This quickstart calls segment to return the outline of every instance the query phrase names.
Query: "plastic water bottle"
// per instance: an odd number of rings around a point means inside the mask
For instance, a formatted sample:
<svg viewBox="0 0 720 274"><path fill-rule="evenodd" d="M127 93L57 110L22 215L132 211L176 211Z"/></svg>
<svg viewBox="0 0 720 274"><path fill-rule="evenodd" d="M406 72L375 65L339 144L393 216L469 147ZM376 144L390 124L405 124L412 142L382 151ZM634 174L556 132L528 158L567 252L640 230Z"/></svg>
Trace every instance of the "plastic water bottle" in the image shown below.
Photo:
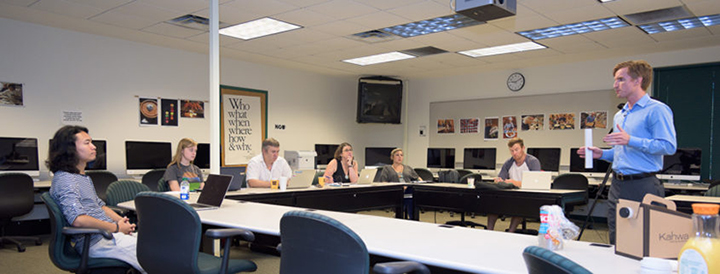
<svg viewBox="0 0 720 274"><path fill-rule="evenodd" d="M188 200L189 198L189 191L190 185L187 178L183 178L183 179L180 186L180 196L181 200Z"/></svg>

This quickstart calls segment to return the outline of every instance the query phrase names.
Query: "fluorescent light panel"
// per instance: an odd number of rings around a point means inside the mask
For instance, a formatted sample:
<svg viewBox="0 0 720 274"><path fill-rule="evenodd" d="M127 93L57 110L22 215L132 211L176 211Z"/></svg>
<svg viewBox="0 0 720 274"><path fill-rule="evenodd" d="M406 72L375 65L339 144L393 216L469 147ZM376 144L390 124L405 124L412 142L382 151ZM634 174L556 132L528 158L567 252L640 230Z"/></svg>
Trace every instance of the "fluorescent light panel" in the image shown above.
<svg viewBox="0 0 720 274"><path fill-rule="evenodd" d="M247 40L265 36L301 28L301 26L291 24L267 17L247 22L224 28L219 30L219 33L225 35L242 39Z"/></svg>
<svg viewBox="0 0 720 274"><path fill-rule="evenodd" d="M617 0L598 0L599 2L603 3L615 1Z"/></svg>
<svg viewBox="0 0 720 274"><path fill-rule="evenodd" d="M610 17L608 18L600 19L551 27L539 29L516 32L520 35L532 40L538 40L565 36L579 34L618 28L630 26L627 22L617 17Z"/></svg>
<svg viewBox="0 0 720 274"><path fill-rule="evenodd" d="M344 60L342 61L345 62L350 63L361 66L377 64L382 63L402 60L406 59L415 58L415 56L398 52L390 52L386 53L357 58Z"/></svg>
<svg viewBox="0 0 720 274"><path fill-rule="evenodd" d="M454 14L446 16L429 19L380 29L380 31L394 34L405 38L428 34L477 25L486 23L471 18L461 14Z"/></svg>
<svg viewBox="0 0 720 274"><path fill-rule="evenodd" d="M698 27L704 27L716 25L720 24L720 14L714 14L716 15L701 16L675 20L655 23L650 24L640 25L638 27L648 34L652 34L664 32L668 32L680 30L690 29Z"/></svg>
<svg viewBox="0 0 720 274"><path fill-rule="evenodd" d="M458 52L458 53L472 57L479 57L495 55L511 53L533 50L542 49L546 48L545 46L532 42L525 42L523 43L519 43L500 46L491 47Z"/></svg>

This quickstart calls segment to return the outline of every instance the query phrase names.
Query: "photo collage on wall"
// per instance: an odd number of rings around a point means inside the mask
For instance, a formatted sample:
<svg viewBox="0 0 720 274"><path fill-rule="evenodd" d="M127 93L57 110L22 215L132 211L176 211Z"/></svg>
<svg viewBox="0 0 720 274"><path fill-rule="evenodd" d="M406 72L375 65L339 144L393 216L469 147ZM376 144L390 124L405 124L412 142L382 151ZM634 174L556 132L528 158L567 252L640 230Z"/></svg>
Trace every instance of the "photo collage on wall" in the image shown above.
<svg viewBox="0 0 720 274"><path fill-rule="evenodd" d="M197 118L204 119L204 105L205 107L204 101L170 99L162 98L137 96L138 98L139 126L156 126L159 124L163 126L173 126L177 127L179 124L178 117L189 118Z"/></svg>
<svg viewBox="0 0 720 274"><path fill-rule="evenodd" d="M0 82L0 106L24 106L23 99L23 84L19 83Z"/></svg>

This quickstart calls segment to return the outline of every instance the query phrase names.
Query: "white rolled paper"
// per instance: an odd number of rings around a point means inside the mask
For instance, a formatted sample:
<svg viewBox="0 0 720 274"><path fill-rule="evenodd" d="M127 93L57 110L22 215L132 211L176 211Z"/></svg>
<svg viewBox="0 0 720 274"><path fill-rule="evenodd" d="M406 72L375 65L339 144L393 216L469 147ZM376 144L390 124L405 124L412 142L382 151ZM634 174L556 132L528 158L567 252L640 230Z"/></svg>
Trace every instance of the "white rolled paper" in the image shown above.
<svg viewBox="0 0 720 274"><path fill-rule="evenodd" d="M592 169L593 167L593 153L590 149L591 146L592 148L592 128L586 128L585 131L585 168L588 169Z"/></svg>

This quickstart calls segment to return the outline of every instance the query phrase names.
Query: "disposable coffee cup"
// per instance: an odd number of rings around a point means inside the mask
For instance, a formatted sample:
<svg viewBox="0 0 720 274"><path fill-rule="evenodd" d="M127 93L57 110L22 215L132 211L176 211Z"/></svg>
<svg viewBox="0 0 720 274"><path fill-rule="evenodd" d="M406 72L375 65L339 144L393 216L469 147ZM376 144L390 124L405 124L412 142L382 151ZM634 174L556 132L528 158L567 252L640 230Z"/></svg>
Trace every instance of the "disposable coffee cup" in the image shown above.
<svg viewBox="0 0 720 274"><path fill-rule="evenodd" d="M279 184L279 180L277 178L270 180L271 184L271 189L278 189Z"/></svg>
<svg viewBox="0 0 720 274"><path fill-rule="evenodd" d="M286 190L288 181L288 177L281 177L279 180L279 186L280 190Z"/></svg>
<svg viewBox="0 0 720 274"><path fill-rule="evenodd" d="M326 178L324 176L320 176L319 178L318 176L318 183L320 187L324 187Z"/></svg>
<svg viewBox="0 0 720 274"><path fill-rule="evenodd" d="M475 178L471 177L470 177L466 179L468 180L467 181L468 187L474 187Z"/></svg>

